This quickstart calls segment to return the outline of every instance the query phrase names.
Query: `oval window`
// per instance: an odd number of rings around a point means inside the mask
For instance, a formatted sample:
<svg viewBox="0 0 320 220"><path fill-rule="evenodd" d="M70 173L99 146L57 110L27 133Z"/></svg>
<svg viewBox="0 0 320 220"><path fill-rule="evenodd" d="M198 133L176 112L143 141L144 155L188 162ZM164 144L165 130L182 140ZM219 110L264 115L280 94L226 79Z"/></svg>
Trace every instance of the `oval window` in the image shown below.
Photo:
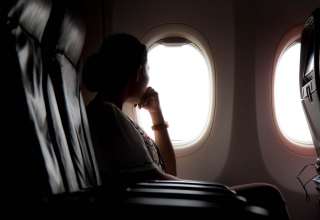
<svg viewBox="0 0 320 220"><path fill-rule="evenodd" d="M277 63L274 81L274 104L276 119L279 128L282 134L290 141L302 147L313 147L312 142L312 138L310 133L305 115L302 107L300 95L299 74L300 53L300 49L301 45L300 42L295 42L285 49L282 54L279 58Z"/></svg>
<svg viewBox="0 0 320 220"><path fill-rule="evenodd" d="M149 77L150 77L149 86L153 87L158 93L163 114L169 125L168 130L172 142L175 147L180 147L193 142L200 138L206 129L208 125L212 102L211 97L212 85L209 66L203 53L197 45L183 38L166 38L156 42L148 49L148 55ZM147 111L142 109L138 111L138 122L149 135L154 138L151 128L152 124L151 119Z"/></svg>

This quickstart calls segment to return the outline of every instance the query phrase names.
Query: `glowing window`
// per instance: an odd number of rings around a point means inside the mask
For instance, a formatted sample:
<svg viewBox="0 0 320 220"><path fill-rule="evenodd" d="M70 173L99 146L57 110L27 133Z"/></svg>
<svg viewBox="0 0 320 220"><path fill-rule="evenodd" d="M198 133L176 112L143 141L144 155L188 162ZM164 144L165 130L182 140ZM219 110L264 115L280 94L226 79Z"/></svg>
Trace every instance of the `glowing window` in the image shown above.
<svg viewBox="0 0 320 220"><path fill-rule="evenodd" d="M210 75L210 70L206 60L201 50L196 45L185 39L180 39L178 43L174 41L161 41L155 44L149 49L148 54L149 75L150 79L149 86L152 86L159 94L160 102L165 119L169 125L168 131L173 144L176 147L183 146L191 143L197 140L203 133L207 127L210 112L211 100L211 89L212 84ZM142 109L138 111L138 122L149 135L154 138L151 128L152 124L151 119L147 111Z"/></svg>
<svg viewBox="0 0 320 220"><path fill-rule="evenodd" d="M304 113L301 102L300 94L299 77L300 49L301 45L298 41L287 47L280 57L277 64L274 82L274 101L275 113L278 125L283 135L290 141L294 143L299 144L303 147L312 147L312 139Z"/></svg>

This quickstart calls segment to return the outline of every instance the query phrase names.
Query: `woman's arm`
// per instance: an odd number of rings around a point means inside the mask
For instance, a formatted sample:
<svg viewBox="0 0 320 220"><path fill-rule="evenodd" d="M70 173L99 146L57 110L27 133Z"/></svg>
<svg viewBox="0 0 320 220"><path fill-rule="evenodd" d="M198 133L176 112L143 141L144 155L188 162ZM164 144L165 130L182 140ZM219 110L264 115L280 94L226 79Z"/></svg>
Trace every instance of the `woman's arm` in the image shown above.
<svg viewBox="0 0 320 220"><path fill-rule="evenodd" d="M172 175L176 176L176 161L174 152L173 148L167 129L166 123L163 116L161 109L157 92L153 88L149 87L146 92L143 98L142 97L142 102L139 106L148 110L151 116L153 124L153 128L155 136L155 142L159 147L160 153L164 161L165 165L165 172Z"/></svg>
<svg viewBox="0 0 320 220"><path fill-rule="evenodd" d="M154 127L153 125L153 129L155 136L155 141L159 148L161 154L165 163L165 171L170 174L175 176L176 174L176 161L174 152L173 148L167 129L166 123L164 119L160 108L158 112L154 112L150 113L152 120Z"/></svg>

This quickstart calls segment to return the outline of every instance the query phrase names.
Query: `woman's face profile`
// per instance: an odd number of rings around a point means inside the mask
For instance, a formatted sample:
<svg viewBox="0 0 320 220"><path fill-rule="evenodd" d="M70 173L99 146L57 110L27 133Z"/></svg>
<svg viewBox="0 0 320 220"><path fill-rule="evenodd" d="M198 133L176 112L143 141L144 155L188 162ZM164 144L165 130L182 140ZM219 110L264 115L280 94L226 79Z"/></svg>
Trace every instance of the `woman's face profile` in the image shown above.
<svg viewBox="0 0 320 220"><path fill-rule="evenodd" d="M139 103L141 98L144 94L147 88L149 81L149 77L147 69L148 69L148 65L141 65L137 71L136 78L131 81L129 89L128 100L134 104L138 104Z"/></svg>
<svg viewBox="0 0 320 220"><path fill-rule="evenodd" d="M137 91L139 98L140 99L146 90L149 82L148 67L148 65L146 64L144 65L143 65L139 68L137 78Z"/></svg>

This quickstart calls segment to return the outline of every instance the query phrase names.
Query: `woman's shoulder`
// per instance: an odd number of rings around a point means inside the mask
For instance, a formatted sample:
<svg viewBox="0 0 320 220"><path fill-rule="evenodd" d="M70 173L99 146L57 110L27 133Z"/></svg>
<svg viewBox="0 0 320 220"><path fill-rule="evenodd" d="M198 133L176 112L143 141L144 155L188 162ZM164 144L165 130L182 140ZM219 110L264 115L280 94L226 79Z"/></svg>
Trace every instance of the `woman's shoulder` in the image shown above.
<svg viewBox="0 0 320 220"><path fill-rule="evenodd" d="M92 125L93 126L100 126L107 127L114 126L119 123L118 122L119 120L122 121L123 116L120 109L118 109L118 107L113 104L108 102L104 102L98 99L95 99L91 101L87 107L87 112L89 121Z"/></svg>
<svg viewBox="0 0 320 220"><path fill-rule="evenodd" d="M88 114L96 115L96 116L101 114L105 115L116 114L120 114L121 112L121 110L115 105L109 102L102 101L100 98L96 97L88 104L87 108Z"/></svg>
<svg viewBox="0 0 320 220"><path fill-rule="evenodd" d="M90 103L89 104L87 108L89 118L93 119L92 120L92 123L99 124L108 124L108 126L111 126L116 127L120 129L124 132L136 135L140 133L136 129L134 122L126 115L114 104L110 102L103 101L97 98Z"/></svg>

